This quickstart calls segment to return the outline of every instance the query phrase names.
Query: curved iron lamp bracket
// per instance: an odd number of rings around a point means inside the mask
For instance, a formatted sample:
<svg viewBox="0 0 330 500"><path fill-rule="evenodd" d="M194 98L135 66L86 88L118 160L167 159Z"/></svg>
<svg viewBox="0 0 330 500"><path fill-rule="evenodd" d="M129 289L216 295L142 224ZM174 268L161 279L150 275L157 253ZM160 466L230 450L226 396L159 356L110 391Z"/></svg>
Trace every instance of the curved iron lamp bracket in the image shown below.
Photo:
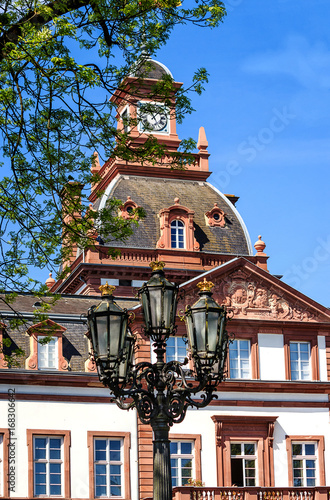
<svg viewBox="0 0 330 500"><path fill-rule="evenodd" d="M193 378L186 374L184 368L185 364L177 361L171 361L167 363L156 363L142 362L132 367L125 381L119 381L109 369L101 381L108 387L114 395L111 399L122 409L130 409L136 407L141 421L145 424L149 424L153 419L159 415L166 417L170 425L182 422L189 406L200 408L207 406L211 400L217 397L214 393L217 385L212 383L212 379L209 373ZM198 393L198 400L192 397Z"/></svg>

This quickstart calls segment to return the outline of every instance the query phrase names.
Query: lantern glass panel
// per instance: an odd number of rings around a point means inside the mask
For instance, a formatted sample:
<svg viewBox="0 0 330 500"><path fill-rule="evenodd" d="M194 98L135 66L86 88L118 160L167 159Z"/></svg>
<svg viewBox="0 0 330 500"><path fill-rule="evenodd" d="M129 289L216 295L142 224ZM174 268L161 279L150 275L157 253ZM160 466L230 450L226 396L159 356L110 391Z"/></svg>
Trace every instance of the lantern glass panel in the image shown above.
<svg viewBox="0 0 330 500"><path fill-rule="evenodd" d="M120 355L123 348L124 340L125 337L121 336L125 334L121 327L126 325L122 324L122 316L116 315L111 315L110 320L110 357L116 357Z"/></svg>
<svg viewBox="0 0 330 500"><path fill-rule="evenodd" d="M208 349L212 355L216 352L217 346L218 321L219 317L219 312L217 311L209 311L208 316L208 344L209 348Z"/></svg>
<svg viewBox="0 0 330 500"><path fill-rule="evenodd" d="M108 326L107 317L105 316L96 316L97 334L97 339L95 345L97 352L98 356L103 358L108 356L108 331L107 324Z"/></svg>
<svg viewBox="0 0 330 500"><path fill-rule="evenodd" d="M129 364L132 363L133 349L133 337L129 335L126 339L124 349L124 358L119 365L119 378L124 379L126 378L127 373Z"/></svg>
<svg viewBox="0 0 330 500"><path fill-rule="evenodd" d="M191 314L187 315L186 316L186 323L188 340L190 349L193 354L195 350L194 347L193 327L193 323L192 316Z"/></svg>
<svg viewBox="0 0 330 500"><path fill-rule="evenodd" d="M151 319L151 323L152 327L161 327L162 325L162 289L160 288L154 288L150 290L150 301Z"/></svg>
<svg viewBox="0 0 330 500"><path fill-rule="evenodd" d="M147 326L150 324L151 318L150 320L149 309L149 299L148 301L149 295L145 287L141 293L142 305L144 315L144 319Z"/></svg>
<svg viewBox="0 0 330 500"><path fill-rule="evenodd" d="M193 315L194 324L195 328L196 342L196 351L199 353L204 353L206 350L205 345L206 347L206 334L205 313L205 309L203 310L194 312Z"/></svg>
<svg viewBox="0 0 330 500"><path fill-rule="evenodd" d="M172 323L172 316L173 290L165 289L164 292L164 316L165 328L170 328Z"/></svg>

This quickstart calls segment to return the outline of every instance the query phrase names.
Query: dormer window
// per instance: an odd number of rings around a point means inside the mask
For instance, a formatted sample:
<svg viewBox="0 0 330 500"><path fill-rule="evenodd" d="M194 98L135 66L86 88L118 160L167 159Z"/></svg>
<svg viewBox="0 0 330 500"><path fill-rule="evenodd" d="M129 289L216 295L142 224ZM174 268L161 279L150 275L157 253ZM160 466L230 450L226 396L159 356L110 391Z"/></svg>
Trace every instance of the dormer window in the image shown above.
<svg viewBox="0 0 330 500"><path fill-rule="evenodd" d="M205 213L205 220L207 225L211 227L222 227L222 228L226 226L226 221L225 219L226 215L218 206L215 202L213 208L209 211Z"/></svg>
<svg viewBox="0 0 330 500"><path fill-rule="evenodd" d="M30 355L26 360L26 369L35 370L53 370L66 371L68 368L68 362L63 355L63 334L66 330L65 328L51 320L48 319L30 327L27 331L27 333L30 337Z"/></svg>
<svg viewBox="0 0 330 500"><path fill-rule="evenodd" d="M157 248L180 249L184 249L190 251L195 251L199 250L199 245L194 236L194 211L180 204L179 198L175 198L174 203L171 207L161 210L159 214L161 235L157 243Z"/></svg>
<svg viewBox="0 0 330 500"><path fill-rule="evenodd" d="M135 209L139 208L137 204L132 200L130 196L127 196L127 200L124 205L123 204L120 208L121 212L121 216L125 219L138 219L138 216Z"/></svg>
<svg viewBox="0 0 330 500"><path fill-rule="evenodd" d="M171 248L183 248L185 247L185 243L184 232L185 227L184 223L180 220L175 220L171 222Z"/></svg>

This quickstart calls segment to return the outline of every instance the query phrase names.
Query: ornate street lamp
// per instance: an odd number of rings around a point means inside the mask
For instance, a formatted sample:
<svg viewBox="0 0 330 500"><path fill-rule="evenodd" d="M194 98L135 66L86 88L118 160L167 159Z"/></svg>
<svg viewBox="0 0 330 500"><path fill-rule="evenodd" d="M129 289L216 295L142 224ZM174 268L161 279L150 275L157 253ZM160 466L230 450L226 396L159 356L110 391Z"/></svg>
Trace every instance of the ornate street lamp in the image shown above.
<svg viewBox="0 0 330 500"><path fill-rule="evenodd" d="M153 443L153 500L172 500L169 429L173 424L182 422L189 406L200 408L208 405L212 399L217 397L214 393L217 389L217 385L224 377L224 367L227 353L228 337L226 330L227 315L224 307L219 306L212 298L211 288L214 284L205 281L198 284L200 298L192 307L188 306L184 315L188 331L188 342L195 369L188 372L182 368L187 362L172 361L165 363L166 344L168 337L176 332L175 322L178 291L178 286L171 283L165 278L163 268L165 264L161 262L152 262L152 277L139 291L145 322L144 334L153 342L154 351L157 355L157 363L142 362L134 365L132 359L135 340L128 327L129 319L128 313L117 305L112 296L112 287L105 285L100 287L104 298L97 307L92 307L88 312L88 320L95 360L101 382L110 389L118 406L123 409L136 407L141 422L152 426L154 436Z"/></svg>

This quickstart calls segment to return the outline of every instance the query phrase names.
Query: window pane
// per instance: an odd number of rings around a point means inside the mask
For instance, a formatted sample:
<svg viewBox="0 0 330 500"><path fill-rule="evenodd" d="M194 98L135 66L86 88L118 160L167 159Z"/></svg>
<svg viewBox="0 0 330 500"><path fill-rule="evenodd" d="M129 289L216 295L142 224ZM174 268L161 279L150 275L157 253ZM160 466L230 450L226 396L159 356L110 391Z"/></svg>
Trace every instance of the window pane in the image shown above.
<svg viewBox="0 0 330 500"><path fill-rule="evenodd" d="M96 464L95 469L96 474L99 475L106 475L106 465L104 464Z"/></svg>
<svg viewBox="0 0 330 500"><path fill-rule="evenodd" d="M121 496L121 487L117 486L111 486L110 489L110 496Z"/></svg>
<svg viewBox="0 0 330 500"><path fill-rule="evenodd" d="M59 485L51 484L50 487L50 495L59 496L61 495L61 486Z"/></svg>
<svg viewBox="0 0 330 500"><path fill-rule="evenodd" d="M192 452L192 443L188 442L182 442L181 445L181 453L184 454L191 454Z"/></svg>
<svg viewBox="0 0 330 500"><path fill-rule="evenodd" d="M121 441L119 440L111 440L110 443L110 450L120 450L121 446Z"/></svg>
<svg viewBox="0 0 330 500"><path fill-rule="evenodd" d="M305 454L308 455L312 456L315 455L315 444L305 444Z"/></svg>
<svg viewBox="0 0 330 500"><path fill-rule="evenodd" d="M110 474L120 474L121 472L121 465L110 465Z"/></svg>
<svg viewBox="0 0 330 500"><path fill-rule="evenodd" d="M302 455L302 444L293 444L292 447L292 455Z"/></svg>
<svg viewBox="0 0 330 500"><path fill-rule="evenodd" d="M96 486L95 491L95 493L96 497L100 497L102 496L106 497L107 493L106 495L106 486Z"/></svg>
<svg viewBox="0 0 330 500"><path fill-rule="evenodd" d="M170 454L177 454L178 452L178 443L176 442L171 442L170 445Z"/></svg>
<svg viewBox="0 0 330 500"><path fill-rule="evenodd" d="M120 461L120 451L110 451L110 461Z"/></svg>
<svg viewBox="0 0 330 500"><path fill-rule="evenodd" d="M46 493L46 485L44 484L36 484L35 489L35 494L38 495L45 495Z"/></svg>
<svg viewBox="0 0 330 500"><path fill-rule="evenodd" d="M119 485L120 487L121 483L121 479L120 476L116 475L111 475L110 478L110 485Z"/></svg>
<svg viewBox="0 0 330 500"><path fill-rule="evenodd" d="M253 443L248 443L250 444L245 444L244 447L244 454L247 455L254 455L255 453L255 448Z"/></svg>
<svg viewBox="0 0 330 500"><path fill-rule="evenodd" d="M241 444L236 443L232 443L231 446L231 455L241 455Z"/></svg>

